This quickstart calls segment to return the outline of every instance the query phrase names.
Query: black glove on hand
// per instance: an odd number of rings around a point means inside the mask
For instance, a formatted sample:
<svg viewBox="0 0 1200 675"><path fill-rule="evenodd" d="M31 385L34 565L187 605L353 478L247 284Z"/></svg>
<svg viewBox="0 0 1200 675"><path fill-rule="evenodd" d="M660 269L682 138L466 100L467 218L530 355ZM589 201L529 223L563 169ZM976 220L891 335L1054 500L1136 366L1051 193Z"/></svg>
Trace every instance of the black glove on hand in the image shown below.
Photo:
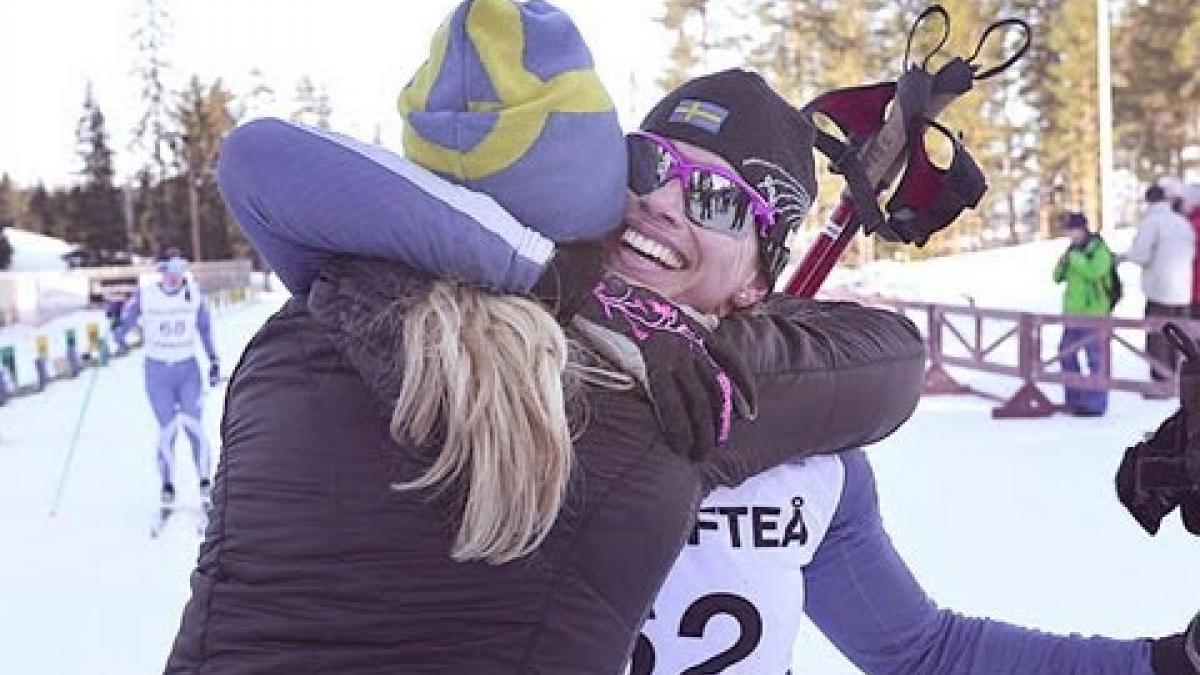
<svg viewBox="0 0 1200 675"><path fill-rule="evenodd" d="M1126 450L1116 476L1117 496L1143 528L1152 535L1157 533L1162 519L1180 505L1185 527L1193 534L1200 535L1200 352L1193 341L1177 325L1169 323L1162 329L1167 339L1181 351L1185 356L1179 375L1180 408L1148 439Z"/></svg>
<svg viewBox="0 0 1200 675"><path fill-rule="evenodd" d="M635 373L646 387L659 423L668 443L675 452L696 461L702 460L713 449L728 440L736 397L753 395L747 367L738 356L723 348L708 329L676 305L650 290L628 284L614 277L605 277L594 284L584 303L580 306L575 326L589 338L589 343L599 352L622 366L631 367L630 356L639 357L645 373Z"/></svg>
<svg viewBox="0 0 1200 675"><path fill-rule="evenodd" d="M1155 640L1152 649L1152 665L1156 675L1200 675L1200 614L1197 615L1183 633Z"/></svg>
<svg viewBox="0 0 1200 675"><path fill-rule="evenodd" d="M221 374L219 361L215 360L210 361L210 366L208 374L208 382L210 387L215 387L220 382Z"/></svg>
<svg viewBox="0 0 1200 675"><path fill-rule="evenodd" d="M602 242L589 241L558 244L555 253L546 265L530 292L562 325L567 325L588 297L591 290L603 273L604 247Z"/></svg>

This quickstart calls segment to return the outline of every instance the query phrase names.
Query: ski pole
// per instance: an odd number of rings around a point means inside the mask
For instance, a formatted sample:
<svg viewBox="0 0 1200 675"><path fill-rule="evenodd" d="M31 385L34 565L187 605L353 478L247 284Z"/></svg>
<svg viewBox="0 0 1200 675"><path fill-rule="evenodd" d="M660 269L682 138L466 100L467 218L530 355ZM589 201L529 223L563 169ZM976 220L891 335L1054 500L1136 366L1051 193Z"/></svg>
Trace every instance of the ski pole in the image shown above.
<svg viewBox="0 0 1200 675"><path fill-rule="evenodd" d="M973 55L969 59L955 58L943 65L933 77L933 90L924 111L909 111L931 122L953 102L972 89L973 82L991 77L1012 65L1026 52L1030 44L1031 30L1023 20L1009 18L992 23L984 32ZM813 297L860 227L849 190L844 190L837 206L787 283L785 289L786 294ZM865 143L860 153L862 166L878 194L883 192L898 176L904 165L904 151L910 141L904 111L900 105L893 105L879 130ZM1023 45L999 65L977 72L980 67L975 61L992 32L1011 26L1022 28L1026 37ZM937 47L927 55L921 69L944 44L949 31L948 16L940 6L934 5L926 10L917 20L917 26L928 16L935 13L941 15L946 23L946 31ZM923 134L926 125L922 123L915 132Z"/></svg>
<svg viewBox="0 0 1200 675"><path fill-rule="evenodd" d="M836 262L860 228L860 222L856 219L857 211L849 191L844 190L836 207L785 287L785 293L811 298L817 292ZM864 146L861 159L863 167L877 194L883 192L894 180L903 166L904 150L909 142L904 113L900 105L893 105L881 128ZM967 78L965 90L955 87L946 92L935 94L926 110L917 113L932 119L942 112L949 104L970 89L971 80ZM934 77L935 81L951 67L965 65L962 60L948 62ZM923 133L923 126L916 131Z"/></svg>
<svg viewBox="0 0 1200 675"><path fill-rule="evenodd" d="M68 475L76 450L81 431L100 369L93 364L92 371L78 418L72 435L67 454L59 478L49 513L49 517L55 517L58 509Z"/></svg>

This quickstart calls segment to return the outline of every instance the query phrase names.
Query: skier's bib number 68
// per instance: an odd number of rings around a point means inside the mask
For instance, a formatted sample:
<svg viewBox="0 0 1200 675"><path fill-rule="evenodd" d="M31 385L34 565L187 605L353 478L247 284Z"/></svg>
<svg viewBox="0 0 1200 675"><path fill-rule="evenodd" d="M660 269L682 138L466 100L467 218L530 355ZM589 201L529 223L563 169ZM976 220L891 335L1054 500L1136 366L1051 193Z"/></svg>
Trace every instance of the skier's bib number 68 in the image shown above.
<svg viewBox="0 0 1200 675"><path fill-rule="evenodd" d="M756 607L748 600L740 596L727 593L715 593L700 597L685 610L680 620L678 632L680 637L699 638L703 636L706 625L712 617L722 614L729 615L738 622L740 632L736 641L729 647L704 661L687 668L679 675L698 675L721 672L752 654L762 637L762 618ZM654 671L656 658L654 646L643 632L638 638L629 669L629 675L651 675Z"/></svg>
<svg viewBox="0 0 1200 675"><path fill-rule="evenodd" d="M164 320L159 322L159 332L162 337L167 338L182 336L186 332L187 328L186 322L180 318L173 320Z"/></svg>

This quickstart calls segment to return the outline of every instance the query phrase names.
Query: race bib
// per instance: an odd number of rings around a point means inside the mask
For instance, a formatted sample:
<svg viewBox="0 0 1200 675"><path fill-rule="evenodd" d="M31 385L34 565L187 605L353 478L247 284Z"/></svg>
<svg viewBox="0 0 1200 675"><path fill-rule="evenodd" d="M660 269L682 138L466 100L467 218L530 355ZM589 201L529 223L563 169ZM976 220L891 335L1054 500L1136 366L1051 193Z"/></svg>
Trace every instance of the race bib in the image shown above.
<svg viewBox="0 0 1200 675"><path fill-rule="evenodd" d="M734 489L717 489L702 504L692 533L655 603L653 613L640 634L628 672L632 675L697 675L703 673L782 675L790 668L793 646L803 617L804 595L804 570L821 544L841 496L845 469L837 456L822 456L778 467L753 478Z"/></svg>

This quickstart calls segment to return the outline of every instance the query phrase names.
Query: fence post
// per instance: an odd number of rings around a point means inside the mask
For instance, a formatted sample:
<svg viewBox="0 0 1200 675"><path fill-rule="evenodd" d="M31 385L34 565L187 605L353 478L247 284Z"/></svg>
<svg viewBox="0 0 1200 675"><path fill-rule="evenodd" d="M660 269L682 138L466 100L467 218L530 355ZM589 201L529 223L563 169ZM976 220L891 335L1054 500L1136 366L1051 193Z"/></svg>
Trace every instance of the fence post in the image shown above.
<svg viewBox="0 0 1200 675"><path fill-rule="evenodd" d="M48 337L43 334L38 334L35 339L36 350L35 365L37 380L36 390L40 391L44 390L50 379L49 366L49 344Z"/></svg>
<svg viewBox="0 0 1200 675"><path fill-rule="evenodd" d="M928 352L929 364L925 374L922 393L932 395L951 395L969 393L970 389L962 385L953 379L945 369L943 362L943 349L944 345L942 331L944 316L943 307L936 305L928 305L928 309L926 339Z"/></svg>
<svg viewBox="0 0 1200 675"><path fill-rule="evenodd" d="M10 346L0 347L0 405L2 405L15 394L16 386L16 375L14 347Z"/></svg>
<svg viewBox="0 0 1200 675"><path fill-rule="evenodd" d="M76 329L69 327L66 331L66 357L70 375L73 378L78 376L82 369L81 359L79 354L78 347Z"/></svg>
<svg viewBox="0 0 1200 675"><path fill-rule="evenodd" d="M88 342L88 352L91 354L95 364L101 366L106 366L108 359L108 352L106 342L102 340L100 336L99 325L94 322L89 322L86 327Z"/></svg>
<svg viewBox="0 0 1200 675"><path fill-rule="evenodd" d="M1046 417L1055 413L1057 408L1035 384L1035 369L1040 362L1040 324L1035 323L1033 316L1027 313L1021 313L1018 318L1018 366L1023 382L1021 386L1006 402L992 410L992 417L997 419L1014 418Z"/></svg>

